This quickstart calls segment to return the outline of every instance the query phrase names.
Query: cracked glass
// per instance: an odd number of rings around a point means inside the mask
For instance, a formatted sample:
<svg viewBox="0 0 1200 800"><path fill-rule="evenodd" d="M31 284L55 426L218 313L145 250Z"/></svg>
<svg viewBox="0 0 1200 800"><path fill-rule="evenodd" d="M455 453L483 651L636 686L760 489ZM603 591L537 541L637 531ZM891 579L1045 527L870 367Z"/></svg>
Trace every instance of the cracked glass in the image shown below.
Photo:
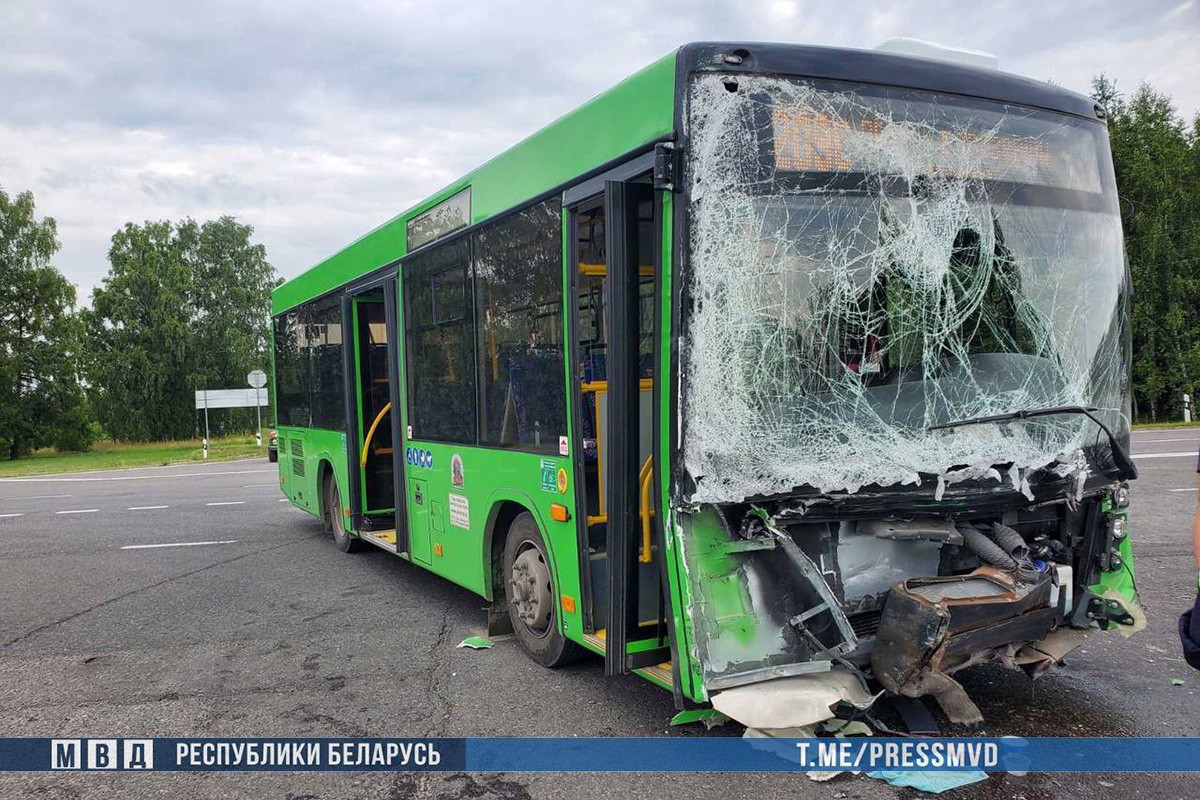
<svg viewBox="0 0 1200 800"><path fill-rule="evenodd" d="M1106 465L1108 443L1095 424L1079 414L930 431L934 424L1061 404L1091 406L1120 435L1127 433L1124 253L1106 132L1096 121L990 101L910 91L763 76L706 74L694 78L688 96L689 261L681 364L683 460L691 480L685 501L721 503L807 490L854 493L868 487L937 486L969 479L1003 481L1028 494L1041 469L1063 476Z"/></svg>

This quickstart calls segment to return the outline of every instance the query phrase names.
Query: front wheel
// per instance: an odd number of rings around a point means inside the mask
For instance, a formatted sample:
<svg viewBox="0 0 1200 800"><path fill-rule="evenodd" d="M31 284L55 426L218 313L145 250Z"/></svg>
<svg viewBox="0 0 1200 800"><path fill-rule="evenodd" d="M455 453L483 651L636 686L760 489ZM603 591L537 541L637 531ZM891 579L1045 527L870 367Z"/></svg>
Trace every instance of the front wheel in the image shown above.
<svg viewBox="0 0 1200 800"><path fill-rule="evenodd" d="M358 549L359 540L350 534L345 525L343 510L340 493L335 477L330 473L325 480L325 499L324 506L327 517L327 527L332 530L336 546L344 552L352 552Z"/></svg>
<svg viewBox="0 0 1200 800"><path fill-rule="evenodd" d="M544 542L533 516L526 511L515 518L508 529L504 553L504 574L506 578L507 605L514 632L526 652L540 665L551 668L566 665L576 660L585 651L578 644L565 638L560 629L552 579Z"/></svg>

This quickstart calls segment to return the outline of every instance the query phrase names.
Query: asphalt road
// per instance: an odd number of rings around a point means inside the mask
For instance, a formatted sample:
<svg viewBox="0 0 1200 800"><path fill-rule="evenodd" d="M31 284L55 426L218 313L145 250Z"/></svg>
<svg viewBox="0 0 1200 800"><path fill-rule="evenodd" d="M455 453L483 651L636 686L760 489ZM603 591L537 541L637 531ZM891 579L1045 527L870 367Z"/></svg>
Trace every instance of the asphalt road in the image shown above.
<svg viewBox="0 0 1200 800"><path fill-rule="evenodd" d="M737 726L670 728L672 697L635 676L606 680L599 659L556 672L537 668L510 639L482 652L454 647L483 626L482 600L382 551L341 554L315 519L279 500L274 464L250 461L0 481L0 734L14 736L740 735ZM1200 676L1183 663L1175 633L1177 614L1191 602L1196 580L1188 533L1197 496L1195 466L1200 430L1138 433L1134 448L1142 475L1134 492L1133 530L1139 584L1150 627L1133 639L1104 635L1037 682L997 667L976 667L958 675L985 714L986 735L1200 736ZM0 774L0 796L75 797L583 797L616 795L690 797L769 796L867 798L916 796L863 777L845 776L817 785L801 775L303 774L60 774ZM964 798L1177 797L1200 795L1195 783L1180 775L1046 774L1017 777L1000 775L951 795Z"/></svg>

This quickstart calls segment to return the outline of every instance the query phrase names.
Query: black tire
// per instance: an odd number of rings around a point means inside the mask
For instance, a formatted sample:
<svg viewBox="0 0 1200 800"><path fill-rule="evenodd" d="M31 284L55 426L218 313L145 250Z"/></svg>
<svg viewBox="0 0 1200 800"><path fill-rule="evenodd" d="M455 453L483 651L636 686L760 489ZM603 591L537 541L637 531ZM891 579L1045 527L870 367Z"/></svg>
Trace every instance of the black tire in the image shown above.
<svg viewBox="0 0 1200 800"><path fill-rule="evenodd" d="M575 661L586 652L581 646L562 635L558 618L558 606L545 545L533 516L526 512L516 517L508 528L504 552L504 592L514 632L521 645L534 661L547 668L561 667Z"/></svg>
<svg viewBox="0 0 1200 800"><path fill-rule="evenodd" d="M346 529L340 493L336 480L331 471L326 477L324 484L324 498L323 505L326 529L331 531L337 547L344 552L354 552L359 549L360 540Z"/></svg>

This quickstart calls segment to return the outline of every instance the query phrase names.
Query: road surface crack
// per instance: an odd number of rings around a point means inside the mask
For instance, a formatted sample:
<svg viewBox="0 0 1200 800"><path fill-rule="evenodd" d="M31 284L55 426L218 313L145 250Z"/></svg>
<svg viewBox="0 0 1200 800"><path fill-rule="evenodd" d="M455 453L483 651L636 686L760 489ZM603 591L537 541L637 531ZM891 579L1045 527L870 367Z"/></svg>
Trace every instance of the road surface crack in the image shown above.
<svg viewBox="0 0 1200 800"><path fill-rule="evenodd" d="M205 566L169 577L148 585L125 592L53 621L33 628L5 642L3 647L8 647L42 632L74 620L89 613L133 596L194 575L241 560L322 537L324 533L308 535L306 537L224 559Z"/></svg>

